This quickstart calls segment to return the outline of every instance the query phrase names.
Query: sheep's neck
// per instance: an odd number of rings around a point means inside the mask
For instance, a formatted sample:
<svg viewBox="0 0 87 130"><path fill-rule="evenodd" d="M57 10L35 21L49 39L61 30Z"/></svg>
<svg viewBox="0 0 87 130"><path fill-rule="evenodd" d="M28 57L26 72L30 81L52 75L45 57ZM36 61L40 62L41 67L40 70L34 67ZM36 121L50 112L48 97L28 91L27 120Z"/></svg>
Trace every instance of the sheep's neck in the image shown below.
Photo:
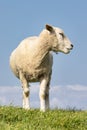
<svg viewBox="0 0 87 130"><path fill-rule="evenodd" d="M41 43L39 41L39 44L37 44L37 48L35 52L35 58L38 63L36 64L38 65L34 65L38 67L45 61L45 60L47 57L48 52L49 54L50 48L49 46L46 41L46 44L45 42Z"/></svg>
<svg viewBox="0 0 87 130"><path fill-rule="evenodd" d="M41 67L42 63L43 65L43 67L46 63L45 62L49 60L49 52L52 51L52 45L55 41L55 34L53 35L54 34L50 35L48 31L44 30L46 31L41 32L41 33L38 38L38 40L35 46L34 47L34 51L33 55L34 53L32 60L34 60L35 69L36 68Z"/></svg>

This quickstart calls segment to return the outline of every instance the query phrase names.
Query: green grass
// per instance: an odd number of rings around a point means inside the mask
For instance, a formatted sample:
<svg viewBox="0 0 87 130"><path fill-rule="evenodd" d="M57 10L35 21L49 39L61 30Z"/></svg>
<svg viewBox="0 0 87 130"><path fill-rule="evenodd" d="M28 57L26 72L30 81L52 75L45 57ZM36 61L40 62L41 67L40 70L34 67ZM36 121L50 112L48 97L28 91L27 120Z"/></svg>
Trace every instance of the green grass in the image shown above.
<svg viewBox="0 0 87 130"><path fill-rule="evenodd" d="M9 106L10 107L1 106L0 109L0 130L87 130L87 112L85 111L69 110L60 110L56 109L54 110L50 110L44 113L39 111L38 109L34 110L23 110L25 109Z"/></svg>

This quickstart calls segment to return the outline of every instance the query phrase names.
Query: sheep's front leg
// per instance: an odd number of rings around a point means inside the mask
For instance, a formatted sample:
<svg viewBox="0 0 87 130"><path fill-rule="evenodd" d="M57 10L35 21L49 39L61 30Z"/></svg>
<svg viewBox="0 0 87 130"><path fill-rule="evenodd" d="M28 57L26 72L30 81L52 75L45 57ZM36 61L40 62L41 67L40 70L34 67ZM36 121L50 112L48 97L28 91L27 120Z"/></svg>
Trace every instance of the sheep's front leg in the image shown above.
<svg viewBox="0 0 87 130"><path fill-rule="evenodd" d="M26 109L30 109L29 100L29 93L30 95L29 87L28 83L23 74L20 72L20 79L22 83L23 93L23 108Z"/></svg>
<svg viewBox="0 0 87 130"><path fill-rule="evenodd" d="M47 79L43 79L42 81L41 79L40 92L39 94L40 98L40 110L43 111L47 111L45 110L49 109L49 86L46 84L48 84L48 80Z"/></svg>
<svg viewBox="0 0 87 130"><path fill-rule="evenodd" d="M49 109L49 85L47 85L46 92L46 104L45 102L46 106L46 110Z"/></svg>

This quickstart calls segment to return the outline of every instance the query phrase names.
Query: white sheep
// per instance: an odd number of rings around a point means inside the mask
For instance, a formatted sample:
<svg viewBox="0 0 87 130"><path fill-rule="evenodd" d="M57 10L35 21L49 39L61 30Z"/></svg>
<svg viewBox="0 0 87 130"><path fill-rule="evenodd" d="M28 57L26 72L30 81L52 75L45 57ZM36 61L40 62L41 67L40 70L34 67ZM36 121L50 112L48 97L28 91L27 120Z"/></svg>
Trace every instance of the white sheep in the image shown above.
<svg viewBox="0 0 87 130"><path fill-rule="evenodd" d="M46 25L46 29L43 30L38 37L30 37L23 40L19 45L12 53L10 57L10 66L15 76L19 78L22 84L23 92L23 108L28 109L30 109L29 98L30 91L29 88L29 82L40 82L40 90L39 94L40 98L40 110L43 111L47 111L45 110L49 109L49 88L52 71L53 58L51 52L51 51L58 52L62 52L66 54L68 54L73 47L73 46L69 40L65 35L64 33L60 28L54 27L50 25Z"/></svg>

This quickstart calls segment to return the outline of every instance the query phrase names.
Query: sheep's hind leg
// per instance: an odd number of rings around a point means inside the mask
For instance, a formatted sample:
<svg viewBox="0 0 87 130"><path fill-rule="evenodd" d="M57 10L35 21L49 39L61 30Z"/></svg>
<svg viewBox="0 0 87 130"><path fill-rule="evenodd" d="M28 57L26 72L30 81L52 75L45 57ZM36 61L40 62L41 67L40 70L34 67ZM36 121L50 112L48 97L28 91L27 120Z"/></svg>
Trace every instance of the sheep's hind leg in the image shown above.
<svg viewBox="0 0 87 130"><path fill-rule="evenodd" d="M23 108L26 109L30 109L29 100L29 88L27 88L23 87Z"/></svg>
<svg viewBox="0 0 87 130"><path fill-rule="evenodd" d="M20 79L22 84L23 92L23 108L26 109L30 109L29 100L29 93L30 95L29 87L28 83L23 74L23 73L20 72Z"/></svg>

